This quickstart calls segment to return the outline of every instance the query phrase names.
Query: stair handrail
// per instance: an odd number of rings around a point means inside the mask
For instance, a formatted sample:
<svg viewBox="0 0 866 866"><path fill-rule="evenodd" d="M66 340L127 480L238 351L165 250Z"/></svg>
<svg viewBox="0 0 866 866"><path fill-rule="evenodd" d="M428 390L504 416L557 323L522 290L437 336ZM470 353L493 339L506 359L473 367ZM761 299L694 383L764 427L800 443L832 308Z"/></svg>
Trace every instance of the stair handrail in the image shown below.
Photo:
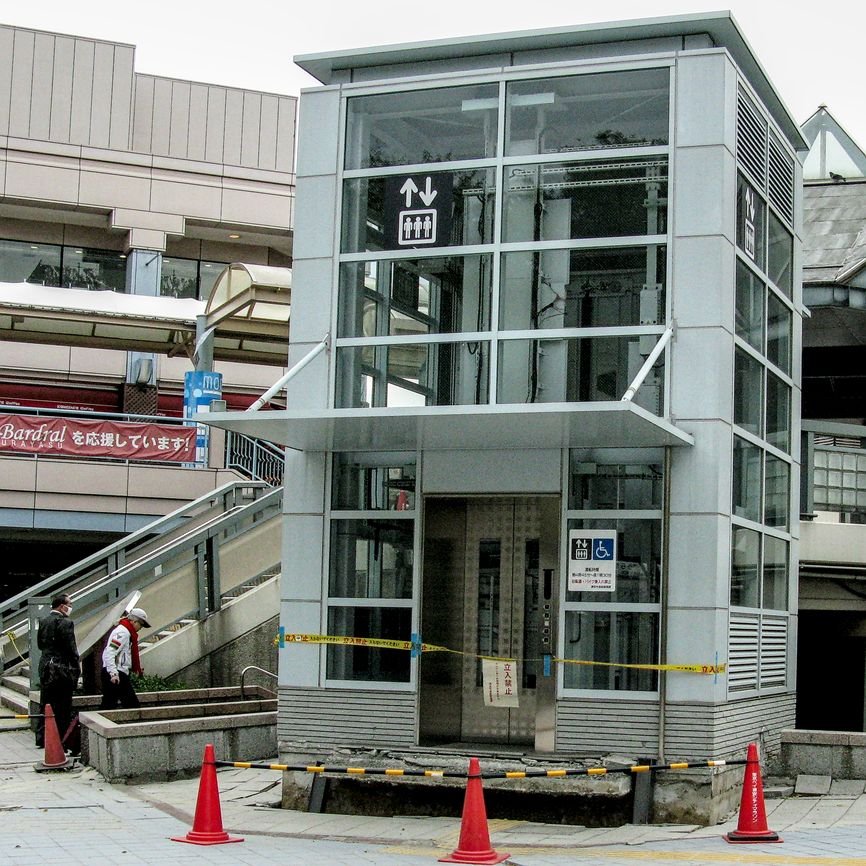
<svg viewBox="0 0 866 866"><path fill-rule="evenodd" d="M212 508L222 499L224 512L236 507L247 491L252 492L252 501L274 489L262 481L231 481L213 490L136 530L113 543L0 603L0 622L7 631L6 620L27 608L27 600L34 596L50 596L59 590L68 591L68 584L76 580L86 579L88 572L126 551L131 550L137 545L152 542L161 535L176 529L188 518L194 516L203 507ZM126 557L122 554L117 561L123 561Z"/></svg>
<svg viewBox="0 0 866 866"><path fill-rule="evenodd" d="M256 665L248 665L242 670L240 678L240 690L241 700L245 699L245 678L248 671L254 670L265 674L278 682L278 676L270 671L267 670ZM272 690L268 689L269 693Z"/></svg>
<svg viewBox="0 0 866 866"><path fill-rule="evenodd" d="M282 497L282 489L272 489L265 495L248 504L248 508L239 511L234 509L216 516L207 522L196 527L115 570L109 574L96 576L94 582L71 593L72 600L79 608L91 601L93 596L102 593L113 593L115 597L106 607L115 601L132 585L143 588L167 575L157 568L171 556L176 556L187 550L194 550L208 539L217 536L245 518L255 519L259 513L268 509L278 510ZM27 619L26 614L21 621L4 626L4 632L13 631L17 637ZM49 596L37 596L34 592L27 599L45 599ZM248 510L253 505L258 507L253 510Z"/></svg>
<svg viewBox="0 0 866 866"><path fill-rule="evenodd" d="M251 437L236 431L227 431L225 445L225 468L235 470L254 480L261 481L271 486L282 486L285 467L285 456L283 450L269 442Z"/></svg>
<svg viewBox="0 0 866 866"><path fill-rule="evenodd" d="M106 575L100 575L89 585L70 594L80 612L87 608L88 615L97 615L109 609L132 589L141 590L170 576L196 559L199 551L208 541L222 534L230 534L245 522L258 523L269 510L278 518L282 509L282 488L275 488L243 506L221 514L204 524L193 527L181 536ZM27 610L21 619L4 628L4 634L13 634L17 638L29 635L30 648L31 676L38 661L38 650L34 652L31 630L36 619L39 606L48 603L49 597L29 596ZM198 610L180 612L178 618L203 618L218 608L208 607L200 586L200 606ZM160 567L170 559L174 560L174 568L164 572ZM154 627L161 627L166 624L153 622ZM214 587L218 595L220 587Z"/></svg>

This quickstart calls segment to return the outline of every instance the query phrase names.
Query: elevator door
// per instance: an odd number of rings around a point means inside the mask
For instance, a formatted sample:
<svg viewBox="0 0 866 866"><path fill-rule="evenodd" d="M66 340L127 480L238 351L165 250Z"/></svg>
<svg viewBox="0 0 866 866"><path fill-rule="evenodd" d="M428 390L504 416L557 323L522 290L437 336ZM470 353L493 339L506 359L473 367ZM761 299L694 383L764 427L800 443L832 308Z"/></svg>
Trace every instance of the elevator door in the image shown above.
<svg viewBox="0 0 866 866"><path fill-rule="evenodd" d="M523 497L467 500L465 558L464 649L462 683L461 739L467 741L534 744L537 703L537 688L541 662L541 524L538 498ZM518 659L516 681L519 707L485 706L481 662L475 655Z"/></svg>

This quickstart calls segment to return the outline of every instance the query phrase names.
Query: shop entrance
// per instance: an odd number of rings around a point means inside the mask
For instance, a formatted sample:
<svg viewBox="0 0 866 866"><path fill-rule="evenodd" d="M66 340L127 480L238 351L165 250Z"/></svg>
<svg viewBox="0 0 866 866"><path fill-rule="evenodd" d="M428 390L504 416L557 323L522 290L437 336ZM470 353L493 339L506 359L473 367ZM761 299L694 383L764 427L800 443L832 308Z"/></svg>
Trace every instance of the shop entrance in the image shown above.
<svg viewBox="0 0 866 866"><path fill-rule="evenodd" d="M554 497L425 498L423 593L421 623L423 642L441 645L462 653L424 653L421 660L420 687L420 743L488 743L532 746L540 750L553 750L554 669L543 657L553 653L559 517L559 499ZM485 706L481 655L516 659L517 707Z"/></svg>

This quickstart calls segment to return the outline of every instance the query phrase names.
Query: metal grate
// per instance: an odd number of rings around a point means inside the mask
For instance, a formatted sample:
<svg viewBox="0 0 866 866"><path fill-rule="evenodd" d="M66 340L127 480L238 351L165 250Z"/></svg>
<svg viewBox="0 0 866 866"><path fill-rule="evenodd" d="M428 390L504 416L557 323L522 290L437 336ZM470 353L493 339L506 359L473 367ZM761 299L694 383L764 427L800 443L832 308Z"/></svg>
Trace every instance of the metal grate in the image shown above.
<svg viewBox="0 0 866 866"><path fill-rule="evenodd" d="M737 160L748 172L761 189L766 189L767 135L767 125L760 113L740 88L738 92L737 130Z"/></svg>
<svg viewBox="0 0 866 866"><path fill-rule="evenodd" d="M758 615L732 614L730 620L728 658L728 685L729 691L753 690L757 688L758 674L759 634L759 620Z"/></svg>
<svg viewBox="0 0 866 866"><path fill-rule="evenodd" d="M761 626L760 682L761 688L772 687L782 687L786 685L788 617L779 617L763 616Z"/></svg>
<svg viewBox="0 0 866 866"><path fill-rule="evenodd" d="M769 139L768 162L768 186L769 198L790 226L793 226L794 200L794 165L793 160L784 150L775 136L771 135Z"/></svg>

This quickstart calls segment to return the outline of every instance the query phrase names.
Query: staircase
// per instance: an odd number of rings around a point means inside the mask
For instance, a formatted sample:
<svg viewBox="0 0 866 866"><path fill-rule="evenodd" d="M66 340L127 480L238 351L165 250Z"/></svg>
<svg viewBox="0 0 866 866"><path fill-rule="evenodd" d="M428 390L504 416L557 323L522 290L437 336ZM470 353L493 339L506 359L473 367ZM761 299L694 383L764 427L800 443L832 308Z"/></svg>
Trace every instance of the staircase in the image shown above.
<svg viewBox="0 0 866 866"><path fill-rule="evenodd" d="M16 714L30 714L29 696L30 692L30 682L29 667L24 664L20 664L0 677L0 706L7 708Z"/></svg>
<svg viewBox="0 0 866 866"><path fill-rule="evenodd" d="M51 596L62 590L71 593L75 609L76 636L82 657L99 646L101 640L125 610L137 605L146 608L153 630L143 636L142 656L147 672L166 676L194 663L205 654L243 636L240 629L254 630L279 614L278 586L281 556L282 489L259 482L233 482L222 487L1 604L0 658L11 677L25 658L32 668L28 688L37 686L32 673L40 655L29 635L35 634L35 622L46 613ZM256 603L228 613L252 593L259 593ZM170 652L161 645L174 644Z"/></svg>

